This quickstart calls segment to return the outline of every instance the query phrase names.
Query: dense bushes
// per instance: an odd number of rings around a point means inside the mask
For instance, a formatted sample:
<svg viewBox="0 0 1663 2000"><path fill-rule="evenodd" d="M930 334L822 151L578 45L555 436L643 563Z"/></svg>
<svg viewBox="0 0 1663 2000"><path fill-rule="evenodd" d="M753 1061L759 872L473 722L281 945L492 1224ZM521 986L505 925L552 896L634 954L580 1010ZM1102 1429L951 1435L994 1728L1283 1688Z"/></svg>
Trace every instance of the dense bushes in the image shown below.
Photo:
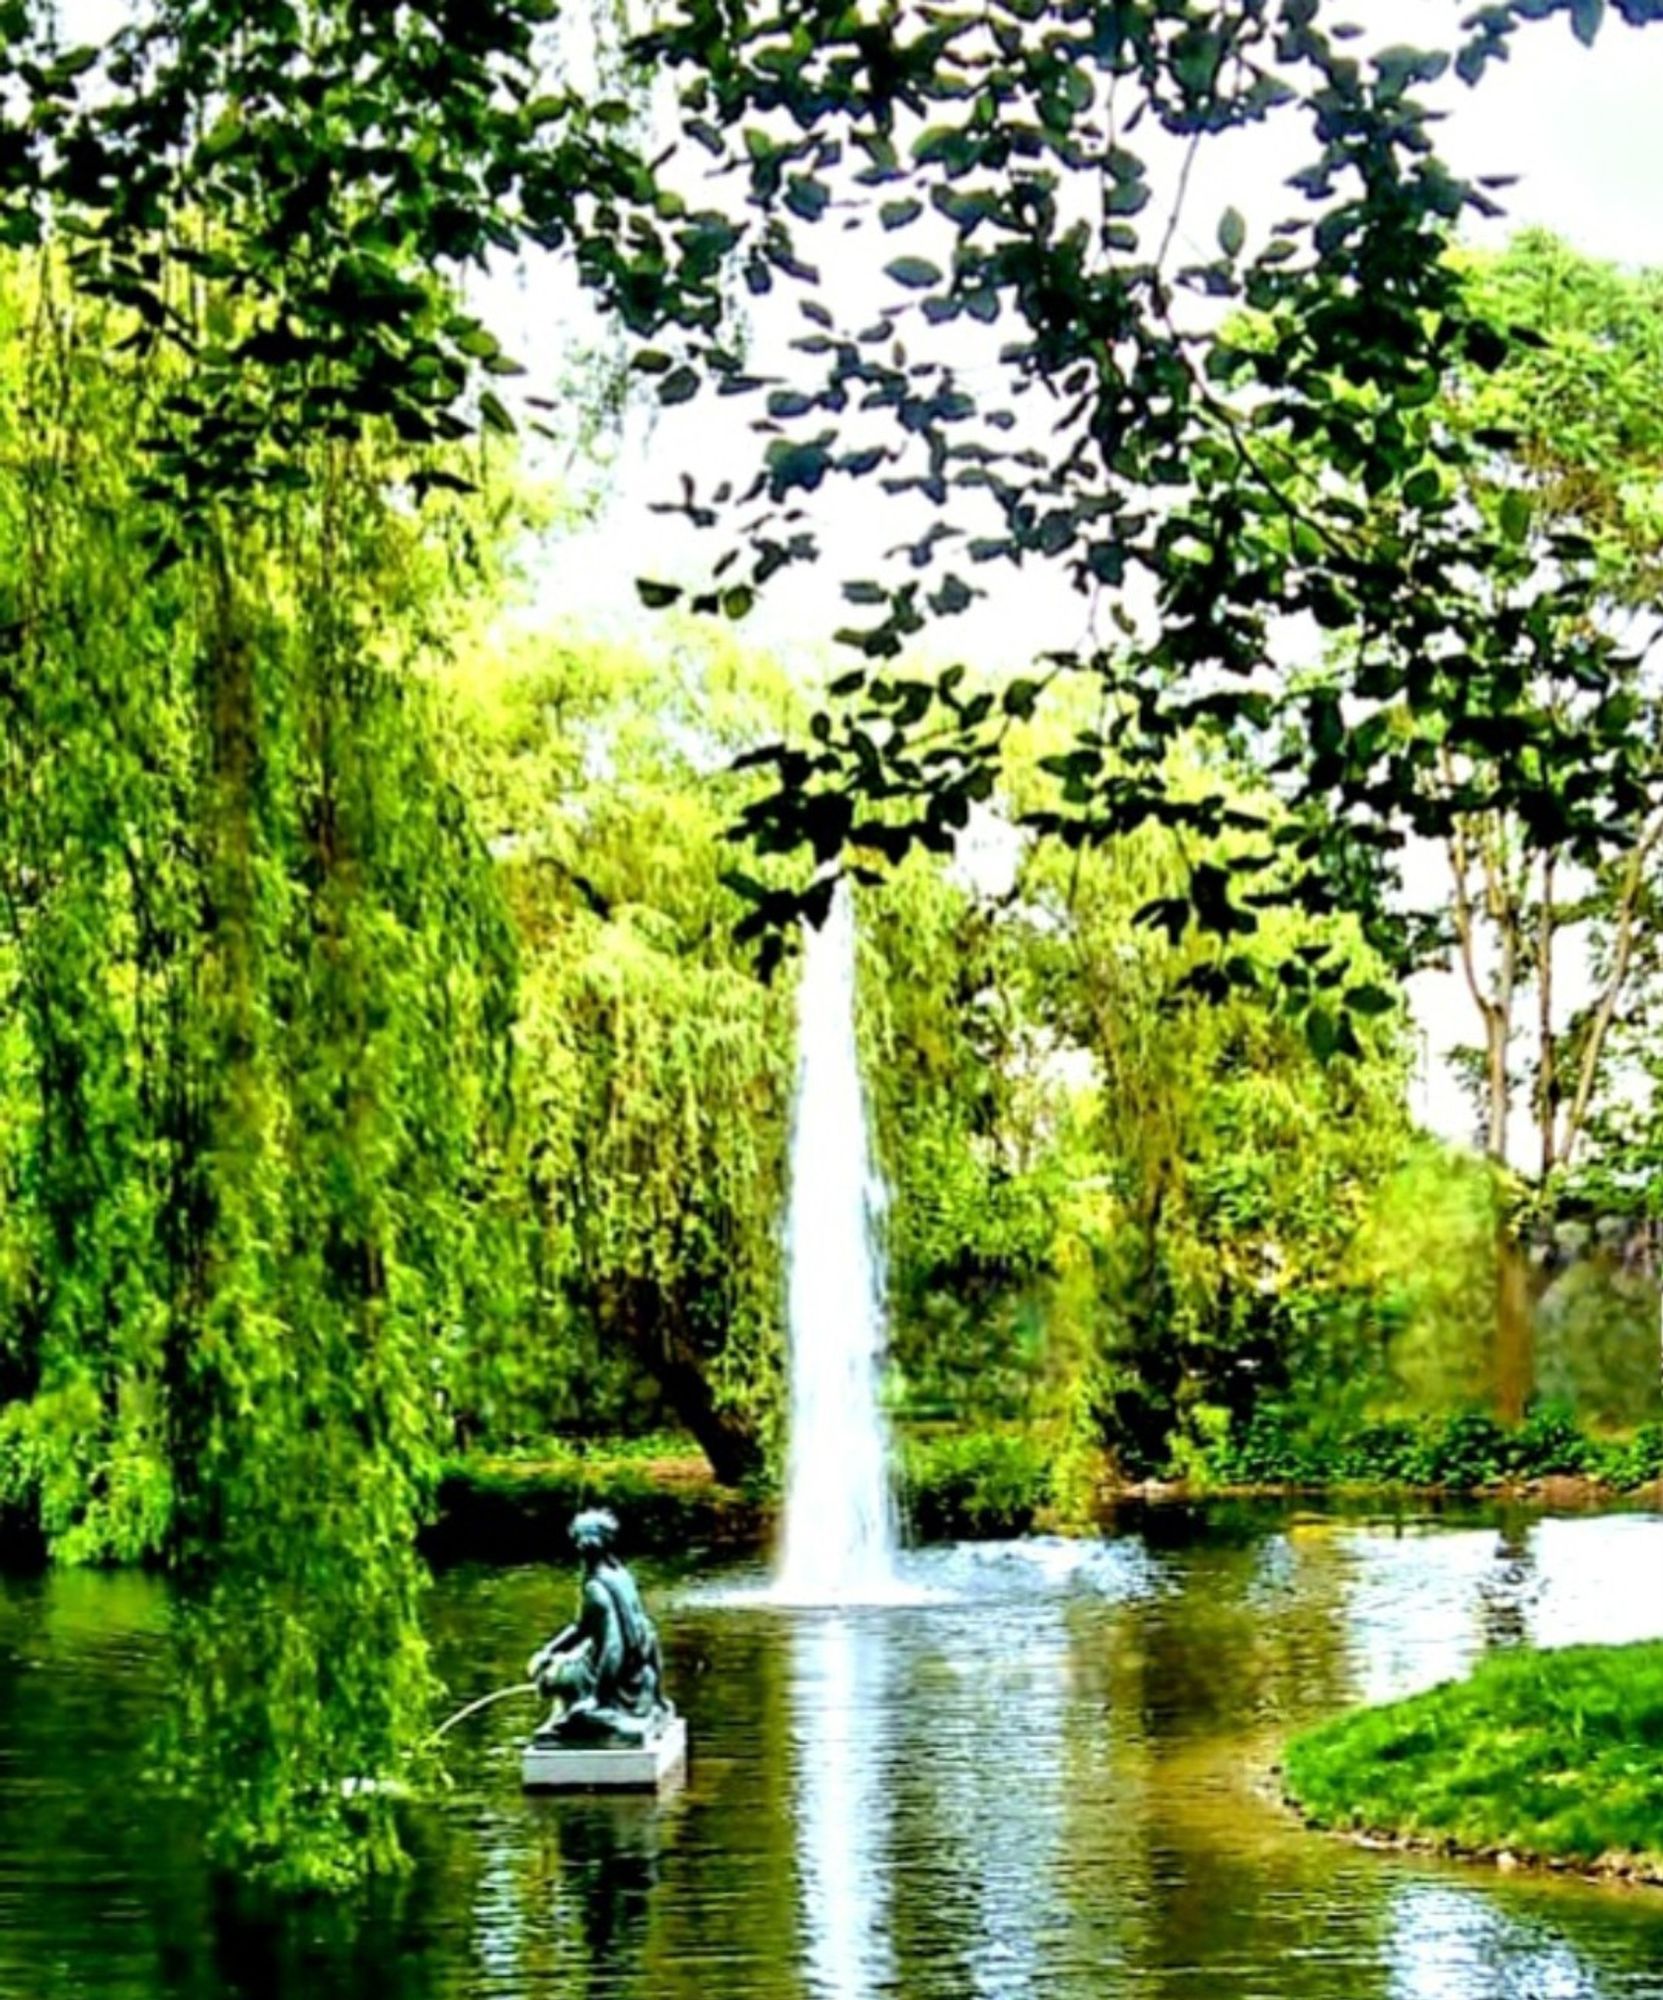
<svg viewBox="0 0 1663 2000"><path fill-rule="evenodd" d="M1336 1484L1397 1485L1473 1490L1502 1483L1578 1475L1626 1492L1663 1477L1663 1424L1645 1424L1628 1440L1598 1440L1583 1433L1565 1412L1535 1411L1521 1428L1509 1431L1482 1413L1378 1421L1344 1432L1319 1432L1305 1412L1269 1403L1208 1456L1207 1471L1222 1484L1322 1487Z"/></svg>
<svg viewBox="0 0 1663 2000"><path fill-rule="evenodd" d="M630 1551L680 1553L692 1546L737 1540L753 1543L763 1532L764 1511L757 1499L697 1476L668 1477L648 1460L587 1455L532 1464L468 1459L449 1465L439 1486L439 1515L422 1537L423 1550L435 1561L560 1562L570 1553L567 1532L572 1517L582 1508L603 1505L620 1513Z"/></svg>
<svg viewBox="0 0 1663 2000"><path fill-rule="evenodd" d="M903 1503L910 1528L920 1539L999 1537L1028 1533L1056 1498L1055 1459L1047 1438L1027 1432L922 1435L906 1440L901 1455Z"/></svg>

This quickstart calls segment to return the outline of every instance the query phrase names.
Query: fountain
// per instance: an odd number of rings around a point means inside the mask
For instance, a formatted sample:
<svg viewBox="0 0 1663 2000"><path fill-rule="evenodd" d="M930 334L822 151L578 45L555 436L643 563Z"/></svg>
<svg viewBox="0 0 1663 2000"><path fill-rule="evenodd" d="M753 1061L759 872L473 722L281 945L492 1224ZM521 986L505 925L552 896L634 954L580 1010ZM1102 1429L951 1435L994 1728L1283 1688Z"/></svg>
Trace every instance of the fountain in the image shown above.
<svg viewBox="0 0 1663 2000"><path fill-rule="evenodd" d="M898 1593L894 1562L896 1534L887 1434L877 1394L884 1321L882 1272L873 1230L884 1194L874 1166L855 1036L855 925L847 885L839 885L826 924L806 937L798 1002L798 1069L791 1151L787 1227L790 1396L788 1471L782 1554L773 1596L777 1602L847 1604L892 1600Z"/></svg>

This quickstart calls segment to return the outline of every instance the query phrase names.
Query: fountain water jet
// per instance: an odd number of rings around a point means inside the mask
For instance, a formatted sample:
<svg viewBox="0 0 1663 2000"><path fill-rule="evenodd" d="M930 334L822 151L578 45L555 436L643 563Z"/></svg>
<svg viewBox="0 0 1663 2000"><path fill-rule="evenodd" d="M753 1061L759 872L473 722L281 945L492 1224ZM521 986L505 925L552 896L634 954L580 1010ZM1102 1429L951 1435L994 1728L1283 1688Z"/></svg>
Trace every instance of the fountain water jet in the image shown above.
<svg viewBox="0 0 1663 2000"><path fill-rule="evenodd" d="M790 1432L783 1551L773 1596L779 1601L817 1604L890 1602L903 1593L894 1570L896 1531L887 1432L877 1396L883 1331L883 1280L873 1227L884 1197L873 1159L855 1037L855 926L848 889L840 884L825 924L806 938L798 1004L798 1070L791 1150L787 1246L789 1277Z"/></svg>

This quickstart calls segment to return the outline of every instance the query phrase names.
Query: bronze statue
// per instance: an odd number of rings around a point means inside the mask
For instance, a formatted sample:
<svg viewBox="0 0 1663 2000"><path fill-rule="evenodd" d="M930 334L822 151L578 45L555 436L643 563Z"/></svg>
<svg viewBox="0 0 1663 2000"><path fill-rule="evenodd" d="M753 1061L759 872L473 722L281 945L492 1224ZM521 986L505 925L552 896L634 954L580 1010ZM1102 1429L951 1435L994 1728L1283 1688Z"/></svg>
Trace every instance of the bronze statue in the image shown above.
<svg viewBox="0 0 1663 2000"><path fill-rule="evenodd" d="M618 1529L616 1518L606 1509L581 1512L570 1525L570 1538L583 1566L582 1592L577 1617L533 1656L527 1676L555 1706L533 1738L533 1745L639 1745L655 1741L676 1712L662 1694L662 1665L657 1630L646 1612L633 1577L612 1552Z"/></svg>

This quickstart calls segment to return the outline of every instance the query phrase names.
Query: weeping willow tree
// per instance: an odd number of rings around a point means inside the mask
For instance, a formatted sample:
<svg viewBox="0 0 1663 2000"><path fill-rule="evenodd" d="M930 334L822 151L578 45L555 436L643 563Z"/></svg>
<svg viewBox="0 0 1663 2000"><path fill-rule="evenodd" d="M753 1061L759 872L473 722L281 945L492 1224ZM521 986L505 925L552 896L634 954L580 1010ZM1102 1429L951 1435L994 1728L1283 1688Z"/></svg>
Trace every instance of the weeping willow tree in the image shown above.
<svg viewBox="0 0 1663 2000"><path fill-rule="evenodd" d="M468 720L474 809L494 848L521 948L516 1150L534 1278L531 1307L499 1343L475 1352L460 1400L486 1442L513 1445L620 1406L620 1380L696 1439L719 1478L735 1482L760 1471L779 1434L782 1283L781 1238L792 1061L790 981L762 982L733 935L745 905L723 878L732 859L722 836L746 783L730 763L793 709L790 685L769 659L686 638L658 659L559 635L486 648L452 679Z"/></svg>
<svg viewBox="0 0 1663 2000"><path fill-rule="evenodd" d="M0 818L6 988L3 1384L7 1482L33 1499L57 1549L82 1560L163 1554L182 1578L180 1761L209 1799L219 1852L309 1882L395 1859L396 1837L382 1793L349 1782L401 1773L429 1706L414 1539L444 1436L443 1370L493 1259L514 955L504 910L429 705L408 670L448 618L445 555L389 497L391 465L369 445L319 439L304 481L181 541L134 445L190 381L157 353L129 369L107 365L134 327L120 307L78 297L49 258L7 270L0 294L0 626L5 719Z"/></svg>

